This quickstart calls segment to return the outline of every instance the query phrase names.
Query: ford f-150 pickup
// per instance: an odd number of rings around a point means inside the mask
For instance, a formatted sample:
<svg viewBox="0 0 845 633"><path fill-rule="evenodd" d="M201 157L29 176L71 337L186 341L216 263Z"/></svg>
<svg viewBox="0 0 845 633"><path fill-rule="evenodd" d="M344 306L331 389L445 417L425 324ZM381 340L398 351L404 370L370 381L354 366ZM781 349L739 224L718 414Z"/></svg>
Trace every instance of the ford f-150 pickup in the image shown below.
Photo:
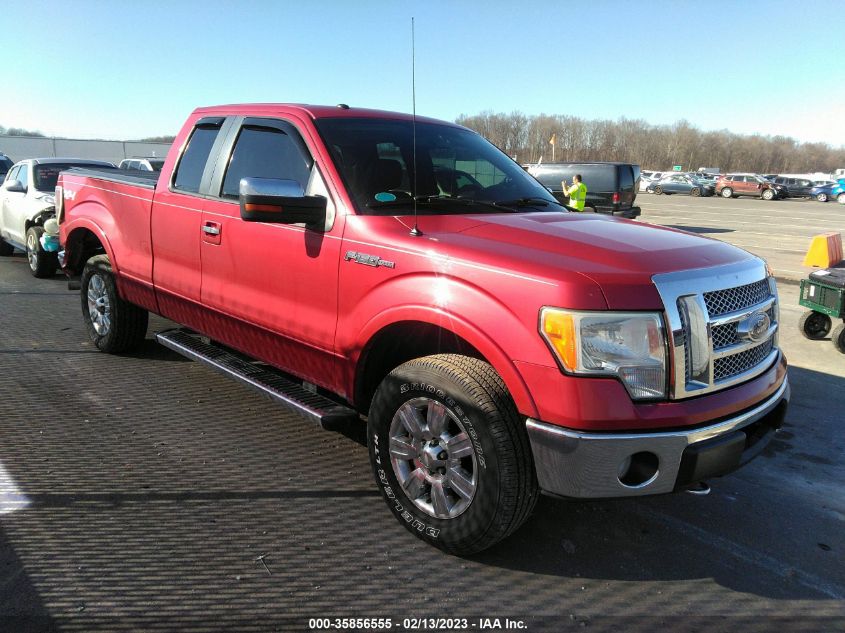
<svg viewBox="0 0 845 633"><path fill-rule="evenodd" d="M736 469L761 451L783 420L789 396L785 359L778 346L779 311L775 282L763 260L717 240L603 215L571 213L516 163L476 133L454 124L396 113L339 107L264 104L197 108L181 130L159 175L81 169L62 172L56 191L63 270L81 291L82 314L92 341L103 352L119 353L138 345L146 336L148 312L161 314L182 326L156 333L159 343L243 382L325 426L365 422L374 478L392 512L414 535L458 555L477 552L507 537L527 519L540 492L571 498L623 497L684 491Z"/></svg>

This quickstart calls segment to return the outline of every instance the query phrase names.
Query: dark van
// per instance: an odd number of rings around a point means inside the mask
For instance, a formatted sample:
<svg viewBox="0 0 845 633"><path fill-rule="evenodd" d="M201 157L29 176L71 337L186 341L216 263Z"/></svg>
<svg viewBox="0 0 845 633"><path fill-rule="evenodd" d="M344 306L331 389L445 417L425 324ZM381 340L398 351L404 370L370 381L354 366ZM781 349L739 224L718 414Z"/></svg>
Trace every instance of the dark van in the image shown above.
<svg viewBox="0 0 845 633"><path fill-rule="evenodd" d="M567 185L571 185L573 176L580 173L587 188L585 211L590 211L621 216L627 218L635 218L641 214L641 209L634 204L639 187L640 173L640 165L617 162L590 162L586 163L566 162L528 164L523 167L542 184L547 187L560 202L566 204L569 198L562 193L562 180L566 181Z"/></svg>

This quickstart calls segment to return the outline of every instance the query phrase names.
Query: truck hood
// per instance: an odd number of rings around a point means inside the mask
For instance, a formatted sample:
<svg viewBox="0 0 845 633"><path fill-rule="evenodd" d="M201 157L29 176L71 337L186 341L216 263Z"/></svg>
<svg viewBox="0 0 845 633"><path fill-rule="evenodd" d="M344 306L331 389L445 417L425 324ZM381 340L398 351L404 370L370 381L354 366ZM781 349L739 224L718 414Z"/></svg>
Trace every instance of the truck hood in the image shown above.
<svg viewBox="0 0 845 633"><path fill-rule="evenodd" d="M431 216L419 218L421 229L440 241L489 259L492 253L497 265L546 278L565 280L577 273L589 278L601 288L610 309L662 309L662 303L652 280L654 274L718 266L743 261L755 256L726 243L679 230L595 214L545 212L475 216Z"/></svg>

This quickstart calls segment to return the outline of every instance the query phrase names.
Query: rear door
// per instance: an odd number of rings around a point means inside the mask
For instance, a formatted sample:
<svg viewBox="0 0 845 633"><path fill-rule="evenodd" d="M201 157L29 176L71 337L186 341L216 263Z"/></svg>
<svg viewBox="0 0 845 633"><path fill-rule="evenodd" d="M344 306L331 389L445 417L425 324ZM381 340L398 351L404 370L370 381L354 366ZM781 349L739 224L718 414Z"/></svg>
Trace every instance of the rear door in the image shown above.
<svg viewBox="0 0 845 633"><path fill-rule="evenodd" d="M212 184L212 194L203 213L201 246L203 304L214 317L205 332L246 353L324 386L333 385L337 365L333 352L337 313L337 280L344 218L336 213L336 203L329 192L323 175L300 131L292 122L276 118L246 117L235 121L219 161ZM317 230L302 225L245 221L241 219L238 193L240 180L246 177L274 178L296 181L308 195L321 195L328 199L326 225Z"/></svg>
<svg viewBox="0 0 845 633"><path fill-rule="evenodd" d="M153 279L161 313L179 322L199 329L203 316L200 308L201 298L201 270L200 249L202 214L214 163L227 128L231 122L222 117L208 117L197 120L171 175L170 181L159 180L152 207L151 236L154 253Z"/></svg>

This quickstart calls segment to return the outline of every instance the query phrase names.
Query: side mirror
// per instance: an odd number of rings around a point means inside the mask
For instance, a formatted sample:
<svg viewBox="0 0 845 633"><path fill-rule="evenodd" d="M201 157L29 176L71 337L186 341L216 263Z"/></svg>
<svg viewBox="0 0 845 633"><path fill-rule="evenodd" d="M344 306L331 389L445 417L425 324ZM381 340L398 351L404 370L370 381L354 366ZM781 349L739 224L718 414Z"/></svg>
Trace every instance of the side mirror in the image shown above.
<svg viewBox="0 0 845 633"><path fill-rule="evenodd" d="M311 227L321 227L325 224L327 200L324 196L306 196L301 185L292 180L248 177L240 179L239 188L240 212L242 220L247 221L292 224L303 223Z"/></svg>
<svg viewBox="0 0 845 633"><path fill-rule="evenodd" d="M7 192L26 193L27 189L23 186L22 182L18 180L14 180L9 183L6 187Z"/></svg>

